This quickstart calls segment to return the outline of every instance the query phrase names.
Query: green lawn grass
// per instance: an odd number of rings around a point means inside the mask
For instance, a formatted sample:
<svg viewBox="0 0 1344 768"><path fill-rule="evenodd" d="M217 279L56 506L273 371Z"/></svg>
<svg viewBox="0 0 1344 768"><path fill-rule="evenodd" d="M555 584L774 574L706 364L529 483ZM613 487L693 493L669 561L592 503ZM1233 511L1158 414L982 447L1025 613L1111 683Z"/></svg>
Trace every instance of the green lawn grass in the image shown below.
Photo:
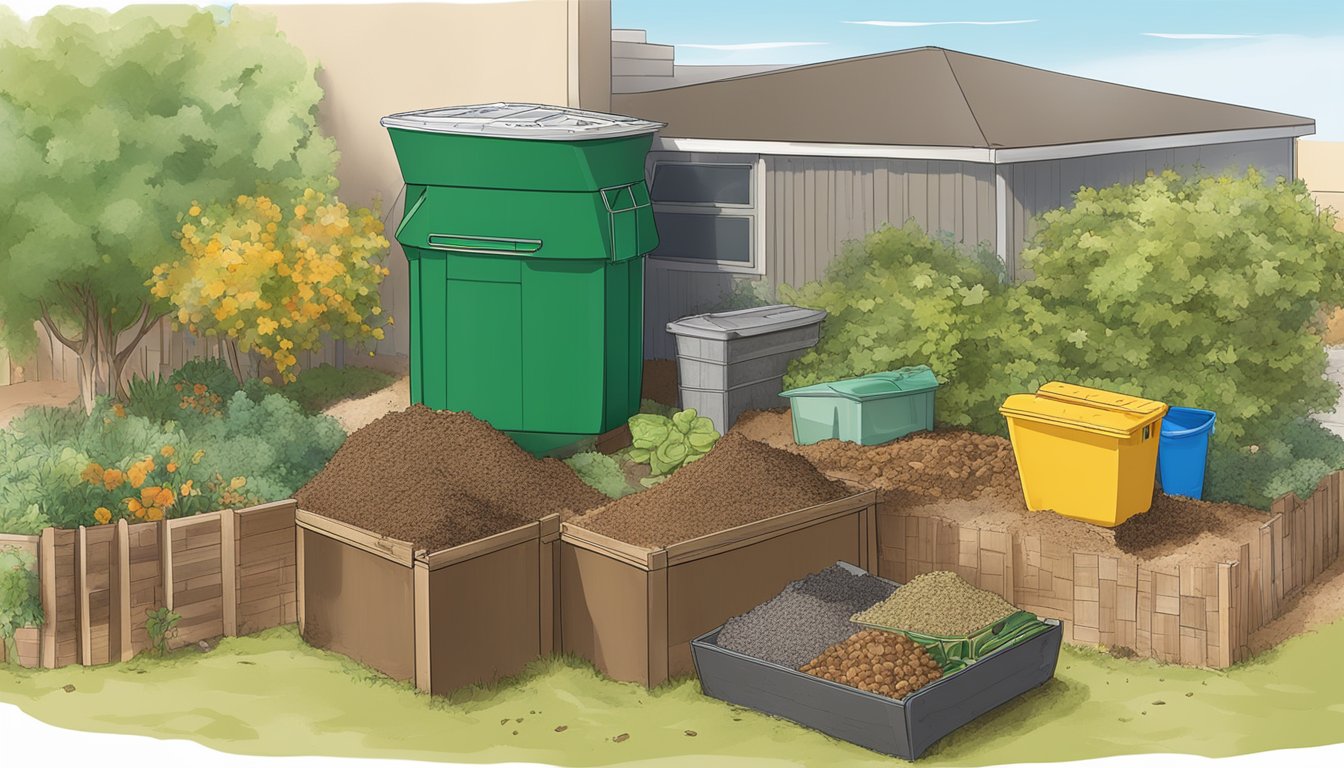
<svg viewBox="0 0 1344 768"><path fill-rule="evenodd" d="M424 697L342 657L306 647L290 627L228 640L209 653L185 650L165 659L142 657L122 665L38 671L0 667L0 698L39 719L65 728L190 739L223 751L266 755L329 755L471 762L530 761L579 767L646 759L648 765L883 765L892 760L787 723L700 696L695 680L680 681L651 692L601 679L583 663L561 659L541 661L511 685L462 692L451 700ZM1344 733L1344 667L1331 662L1344 642L1344 621L1299 638L1249 664L1221 673L1116 659L1099 653L1065 648L1054 681L963 728L932 748L921 764L972 765L1077 759L1150 752L1175 752L1214 756L1333 743Z"/></svg>

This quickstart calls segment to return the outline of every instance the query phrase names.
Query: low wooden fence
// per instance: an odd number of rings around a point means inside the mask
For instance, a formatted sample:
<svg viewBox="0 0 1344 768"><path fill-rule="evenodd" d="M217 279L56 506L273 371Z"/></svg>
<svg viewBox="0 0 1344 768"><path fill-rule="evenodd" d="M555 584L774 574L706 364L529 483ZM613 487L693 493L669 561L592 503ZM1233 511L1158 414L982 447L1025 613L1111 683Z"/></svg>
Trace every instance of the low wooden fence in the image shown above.
<svg viewBox="0 0 1344 768"><path fill-rule="evenodd" d="M976 585L995 592L1021 608L1064 621L1067 643L1129 648L1138 655L1172 663L1223 668L1249 657L1249 636L1282 614L1301 590L1338 559L1344 514L1343 471L1327 476L1305 501L1291 494L1276 501L1254 539L1241 545L1237 560L1176 567L1146 564L1130 556L1076 551L1056 541L929 516L909 516L887 503L879 507L880 575L901 582L931 570L953 570Z"/></svg>
<svg viewBox="0 0 1344 768"><path fill-rule="evenodd" d="M39 537L2 537L0 547L17 546L35 555L45 621L41 627L22 630L15 636L20 664L53 668L73 664L94 665L127 659L152 646L145 623L149 611L165 606L182 617L168 646L176 648L217 636L247 634L296 621L295 503L289 500L238 510L228 510L164 521L64 529L46 528Z"/></svg>

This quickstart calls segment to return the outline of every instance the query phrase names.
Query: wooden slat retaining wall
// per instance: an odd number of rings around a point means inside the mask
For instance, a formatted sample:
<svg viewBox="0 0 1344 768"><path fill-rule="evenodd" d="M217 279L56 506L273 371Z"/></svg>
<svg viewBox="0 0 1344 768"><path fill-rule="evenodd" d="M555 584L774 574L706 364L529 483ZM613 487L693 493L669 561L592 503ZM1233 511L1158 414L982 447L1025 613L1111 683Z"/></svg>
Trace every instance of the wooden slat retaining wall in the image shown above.
<svg viewBox="0 0 1344 768"><path fill-rule="evenodd" d="M18 637L21 664L53 668L72 664L93 665L128 659L152 646L145 624L149 612L165 606L182 616L169 647L181 647L214 637L247 634L296 621L295 502L287 500L239 510L224 510L192 517L130 525L126 523L71 530L48 528L38 537L0 536L0 546L18 546L36 554L45 624L34 630L22 630ZM32 654L25 642L37 646Z"/></svg>
<svg viewBox="0 0 1344 768"><path fill-rule="evenodd" d="M1172 663L1222 668L1249 657L1249 637L1289 608L1293 599L1339 557L1344 510L1341 482L1344 471L1327 476L1305 501L1291 494L1276 501L1254 540L1242 544L1236 560L1184 566L1150 566L1131 557L1075 551L1058 541L929 516L909 516L887 502L879 507L880 575L901 582L932 570L953 570L979 587L993 591L1021 608L1064 621L1066 642L1128 648L1138 655Z"/></svg>

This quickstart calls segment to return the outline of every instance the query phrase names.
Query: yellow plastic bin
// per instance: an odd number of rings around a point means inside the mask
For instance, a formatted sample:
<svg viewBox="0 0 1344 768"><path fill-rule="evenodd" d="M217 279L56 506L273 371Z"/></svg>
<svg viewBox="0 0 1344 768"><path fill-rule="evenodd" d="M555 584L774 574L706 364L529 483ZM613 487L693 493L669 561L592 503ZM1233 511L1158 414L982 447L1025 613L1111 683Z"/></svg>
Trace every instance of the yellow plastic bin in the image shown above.
<svg viewBox="0 0 1344 768"><path fill-rule="evenodd" d="M1006 418L1027 507L1034 511L1045 510L1110 528L1151 508L1161 425L1167 404L1112 392L1053 381L1039 388L1035 394L1010 395L999 410Z"/></svg>

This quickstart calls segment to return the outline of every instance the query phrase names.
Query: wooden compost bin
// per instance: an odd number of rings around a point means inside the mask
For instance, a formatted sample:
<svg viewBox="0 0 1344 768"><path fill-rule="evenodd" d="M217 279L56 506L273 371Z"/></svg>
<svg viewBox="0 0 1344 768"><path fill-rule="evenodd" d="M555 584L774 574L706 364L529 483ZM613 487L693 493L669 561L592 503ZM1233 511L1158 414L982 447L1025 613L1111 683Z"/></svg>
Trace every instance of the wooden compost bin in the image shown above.
<svg viewBox="0 0 1344 768"><path fill-rule="evenodd" d="M610 678L656 686L670 677L694 673L690 641L778 594L787 583L845 560L867 570L877 565L876 491L864 490L853 495L657 549L631 545L566 522L561 526L559 562L560 647L588 659Z"/></svg>
<svg viewBox="0 0 1344 768"><path fill-rule="evenodd" d="M558 514L473 542L431 553L413 550L412 545L300 509L296 516L298 539L298 609L301 634L308 643L346 655L394 678L413 681L419 690L443 695L465 685L485 682L519 672L527 662L554 651L553 551L560 527Z"/></svg>

